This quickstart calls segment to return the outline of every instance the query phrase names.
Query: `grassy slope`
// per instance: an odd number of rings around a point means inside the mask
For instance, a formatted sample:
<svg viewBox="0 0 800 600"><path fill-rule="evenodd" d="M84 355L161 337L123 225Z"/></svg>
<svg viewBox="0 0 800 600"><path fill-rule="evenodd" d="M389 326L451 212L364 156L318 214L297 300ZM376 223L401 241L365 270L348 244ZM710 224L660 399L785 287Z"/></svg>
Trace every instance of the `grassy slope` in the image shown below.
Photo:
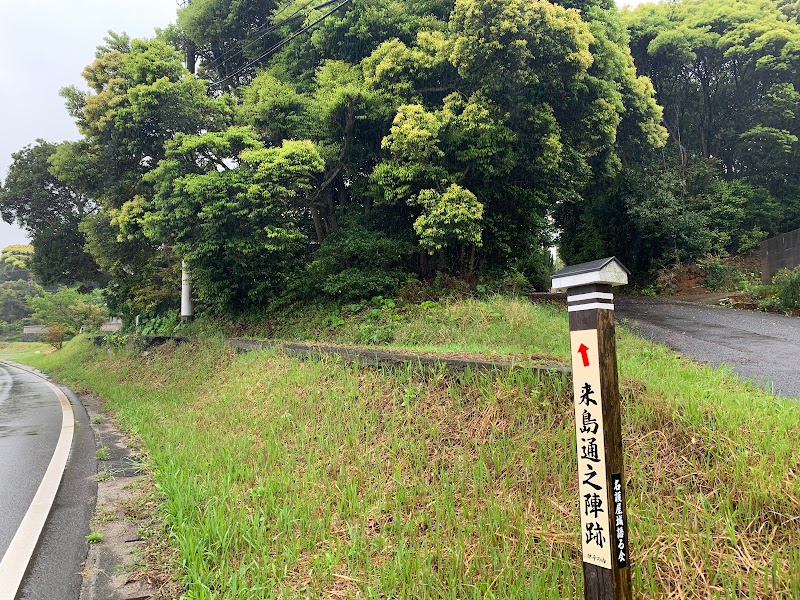
<svg viewBox="0 0 800 600"><path fill-rule="evenodd" d="M78 339L56 354L25 359L71 383L100 393L125 427L140 436L149 452L175 544L180 548L185 584L191 598L334 597L480 598L564 598L580 596L574 438L569 383L558 376L541 381L530 371L456 378L435 372L362 370L330 360L298 361L270 351L234 356L218 342L156 350L144 356L94 348ZM649 598L767 597L800 598L800 407L737 381L728 371L697 367L672 353L621 330L619 338L635 596ZM283 333L298 337L363 343L376 332L394 345L527 356L538 354L568 356L565 310L497 298L487 303L463 302L404 311L385 310L321 327L312 318L285 325Z"/></svg>

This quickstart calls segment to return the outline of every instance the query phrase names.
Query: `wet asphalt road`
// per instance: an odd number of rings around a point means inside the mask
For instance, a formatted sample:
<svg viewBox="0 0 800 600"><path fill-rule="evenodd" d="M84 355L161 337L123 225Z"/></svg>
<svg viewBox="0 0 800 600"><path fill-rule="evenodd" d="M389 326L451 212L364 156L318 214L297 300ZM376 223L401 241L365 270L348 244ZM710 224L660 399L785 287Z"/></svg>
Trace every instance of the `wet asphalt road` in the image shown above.
<svg viewBox="0 0 800 600"><path fill-rule="evenodd" d="M52 457L61 428L62 413L58 399L43 381L23 368L0 361L0 508L0 558L4 554L26 512ZM88 549L85 537L89 532L89 524L96 502L96 480L95 441L85 409L69 390L62 387L73 408L75 425L72 447L59 490L17 596L17 600L70 600L78 598L82 581L80 574Z"/></svg>
<svg viewBox="0 0 800 600"><path fill-rule="evenodd" d="M704 363L728 365L744 378L785 397L800 398L800 318L652 298L616 297L615 302L617 322L627 322L645 338L667 345L680 353Z"/></svg>
<svg viewBox="0 0 800 600"><path fill-rule="evenodd" d="M0 504L3 508L0 524L0 557L4 554L29 506L48 466L59 437L62 420L62 412L58 400L43 382L24 372L0 363L0 483Z"/></svg>

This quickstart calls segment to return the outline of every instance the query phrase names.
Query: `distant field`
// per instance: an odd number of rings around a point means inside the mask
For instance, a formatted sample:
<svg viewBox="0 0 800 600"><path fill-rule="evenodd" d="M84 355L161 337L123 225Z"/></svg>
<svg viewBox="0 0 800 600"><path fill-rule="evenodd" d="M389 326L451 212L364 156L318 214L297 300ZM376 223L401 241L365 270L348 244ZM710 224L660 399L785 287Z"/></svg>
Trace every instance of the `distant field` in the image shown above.
<svg viewBox="0 0 800 600"><path fill-rule="evenodd" d="M80 337L53 355L19 353L17 358L50 372L73 387L97 392L122 426L142 440L158 489L158 498L178 559L165 566L187 591L186 598L575 598L581 595L574 433L570 382L563 375L539 376L528 368L497 374L451 375L439 370L358 368L332 359L298 360L274 351L235 355L216 339L139 353L120 348L98 349ZM699 366L621 330L619 340L634 597L643 598L800 598L800 406L738 381L730 372ZM498 298L487 302L426 303L416 307L362 307L348 315L310 315L275 330L280 337L365 344L371 340L406 348L513 356L523 362L540 357L568 359L568 334L564 309Z"/></svg>
<svg viewBox="0 0 800 600"><path fill-rule="evenodd" d="M47 344L36 342L6 342L0 341L0 356L5 355L25 353L29 354L37 352L44 352L48 353L54 351L53 347Z"/></svg>

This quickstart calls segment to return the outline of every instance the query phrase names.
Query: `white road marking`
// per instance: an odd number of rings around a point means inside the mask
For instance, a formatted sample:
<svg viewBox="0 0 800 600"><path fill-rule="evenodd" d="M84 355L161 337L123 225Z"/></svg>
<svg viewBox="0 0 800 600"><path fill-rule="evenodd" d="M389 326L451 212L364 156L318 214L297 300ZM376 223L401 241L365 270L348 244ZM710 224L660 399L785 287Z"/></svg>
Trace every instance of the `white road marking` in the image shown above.
<svg viewBox="0 0 800 600"><path fill-rule="evenodd" d="M36 375L50 387L58 399L62 409L62 426L58 441L50 463L30 506L0 563L0 600L14 600L53 503L63 475L71 447L75 425L73 411L68 399L58 387L43 378Z"/></svg>

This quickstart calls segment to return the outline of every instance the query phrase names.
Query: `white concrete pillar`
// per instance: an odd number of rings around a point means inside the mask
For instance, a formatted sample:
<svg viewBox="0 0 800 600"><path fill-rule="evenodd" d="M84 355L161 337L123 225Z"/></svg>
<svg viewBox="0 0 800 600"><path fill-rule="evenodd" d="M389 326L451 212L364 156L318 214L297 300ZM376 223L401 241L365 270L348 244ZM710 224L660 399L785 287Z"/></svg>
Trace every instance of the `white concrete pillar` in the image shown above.
<svg viewBox="0 0 800 600"><path fill-rule="evenodd" d="M192 295L191 277L189 272L187 263L182 260L182 282L181 305L181 320L186 321L191 321L194 315L193 308Z"/></svg>

